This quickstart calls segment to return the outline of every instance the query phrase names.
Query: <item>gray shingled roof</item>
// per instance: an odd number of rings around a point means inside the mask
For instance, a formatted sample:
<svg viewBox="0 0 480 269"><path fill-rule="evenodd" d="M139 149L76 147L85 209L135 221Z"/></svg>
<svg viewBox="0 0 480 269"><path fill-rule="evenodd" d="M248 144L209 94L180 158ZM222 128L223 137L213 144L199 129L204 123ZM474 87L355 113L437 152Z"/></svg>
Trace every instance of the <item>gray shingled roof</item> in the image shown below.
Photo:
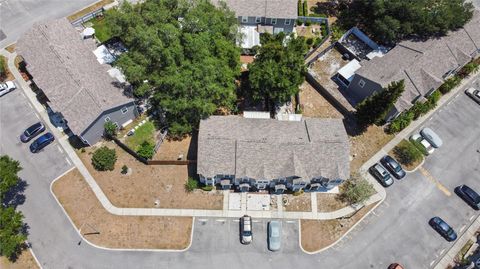
<svg viewBox="0 0 480 269"><path fill-rule="evenodd" d="M309 179L321 176L333 179L338 178L347 179L350 173L349 164L349 141L341 119L319 119L307 118L301 121L280 121L272 119L250 119L237 116L213 116L200 122L197 169L198 173L206 177L212 177L218 174L233 175L258 179L272 179L293 176Z"/></svg>
<svg viewBox="0 0 480 269"><path fill-rule="evenodd" d="M464 27L445 36L426 40L411 40L403 41L398 44L384 56L375 58L369 61L363 61L362 66L356 73L378 83L383 87L394 81L405 79L405 92L397 102L396 106L399 111L410 108L413 101L421 95L426 95L432 88L436 89L444 82L444 76L447 72L465 64L471 60L472 56L478 55L478 49L480 49L480 12L475 10L474 17Z"/></svg>
<svg viewBox="0 0 480 269"><path fill-rule="evenodd" d="M122 90L114 86L114 79L107 74L108 67L98 63L92 51L91 40L83 40L82 36L72 27L67 18L56 20L50 20L34 24L17 42L16 49L26 62L28 70L36 84L43 91L50 101L49 105L57 112L61 112L67 121L70 128L75 134L79 134L87 128L103 111L134 101L123 95Z"/></svg>
<svg viewBox="0 0 480 269"><path fill-rule="evenodd" d="M230 10L231 10L238 16L264 17L273 18L296 19L298 14L297 9L297 0L211 0L216 6L222 1L226 3Z"/></svg>

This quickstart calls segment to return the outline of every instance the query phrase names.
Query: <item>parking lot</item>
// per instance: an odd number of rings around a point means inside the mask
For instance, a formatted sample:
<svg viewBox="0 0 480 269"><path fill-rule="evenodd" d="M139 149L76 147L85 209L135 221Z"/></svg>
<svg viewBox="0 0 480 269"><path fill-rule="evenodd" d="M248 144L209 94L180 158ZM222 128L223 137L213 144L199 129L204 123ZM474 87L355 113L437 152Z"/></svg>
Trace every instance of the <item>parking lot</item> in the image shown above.
<svg viewBox="0 0 480 269"><path fill-rule="evenodd" d="M252 227L253 241L250 245L241 245L240 240L239 219L229 218L216 219L214 218L196 218L195 223L195 228L193 238L192 251L201 250L207 253L228 253L234 251L238 253L263 253L272 256L298 252L299 248L298 241L298 220L283 220L281 234L282 234L281 243L281 250L274 252L269 251L267 247L267 225L269 220L261 219L253 219Z"/></svg>

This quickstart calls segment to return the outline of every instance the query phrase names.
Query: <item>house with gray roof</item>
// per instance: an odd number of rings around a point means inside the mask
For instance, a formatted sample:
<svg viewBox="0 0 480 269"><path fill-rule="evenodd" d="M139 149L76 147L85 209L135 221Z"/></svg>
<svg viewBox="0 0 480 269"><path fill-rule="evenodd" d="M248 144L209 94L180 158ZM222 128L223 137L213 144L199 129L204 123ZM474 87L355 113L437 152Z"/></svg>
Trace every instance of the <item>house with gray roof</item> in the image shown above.
<svg viewBox="0 0 480 269"><path fill-rule="evenodd" d="M62 115L70 130L87 144L92 145L99 141L103 134L105 122L110 121L120 127L129 123L137 116L138 112L133 99L124 95L122 87L118 87L118 82L107 73L109 66L100 64L93 52L95 48L91 40L85 40L82 36L69 22L66 18L52 20L35 23L17 42L16 47L19 55L23 57L28 71L31 75L36 86L41 89L48 99L47 105L54 111Z"/></svg>
<svg viewBox="0 0 480 269"><path fill-rule="evenodd" d="M210 0L217 6L223 2L230 10L234 12L238 19L240 25L240 31L243 36L240 46L245 49L248 49L260 44L260 34L265 33L276 34L282 32L288 34L293 31L296 21L298 13L297 8L297 0Z"/></svg>
<svg viewBox="0 0 480 269"><path fill-rule="evenodd" d="M411 40L403 41L398 44L385 55L360 62L361 67L356 70L354 75L347 87L347 91L361 101L376 92L380 91L392 82L404 80L405 86L404 92L388 115L386 119L388 121L398 116L401 112L410 108L416 101L423 101L450 77L463 67L467 63L480 55L480 11L475 11L473 18L463 27L444 36L425 40Z"/></svg>
<svg viewBox="0 0 480 269"><path fill-rule="evenodd" d="M201 182L207 185L220 185L224 190L233 187L241 191L252 191L271 190L276 193L281 193L286 190L297 191L301 190L312 191L328 190L340 184L350 176L349 160L349 143L345 128L341 119L328 119L306 118L296 121L282 121L274 119L254 118L246 118L239 116L212 116L201 121L198 142L197 172Z"/></svg>

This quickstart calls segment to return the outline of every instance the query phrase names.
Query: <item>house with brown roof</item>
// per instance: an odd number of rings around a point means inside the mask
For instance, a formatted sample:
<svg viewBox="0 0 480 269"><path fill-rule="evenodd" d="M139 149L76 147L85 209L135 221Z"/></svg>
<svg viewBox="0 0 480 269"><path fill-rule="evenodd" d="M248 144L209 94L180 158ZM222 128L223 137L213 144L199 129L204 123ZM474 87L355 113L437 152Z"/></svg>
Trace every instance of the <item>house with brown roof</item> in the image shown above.
<svg viewBox="0 0 480 269"><path fill-rule="evenodd" d="M423 40L412 40L402 41L382 57L375 57L370 60L361 61L360 65L347 87L348 93L354 96L360 101L371 95L375 92L380 91L392 82L404 80L405 89L402 95L396 102L394 107L387 116L387 121L392 119L411 107L418 101L423 101L450 77L470 61L480 55L480 12L476 11L472 19L463 27L444 36Z"/></svg>
<svg viewBox="0 0 480 269"><path fill-rule="evenodd" d="M240 31L243 36L240 46L245 49L248 49L260 44L260 34L263 33L277 34L281 32L288 34L292 32L295 26L298 13L297 8L297 0L212 0L213 3L218 6L223 2L230 10L234 12L238 19L240 26Z"/></svg>
<svg viewBox="0 0 480 269"><path fill-rule="evenodd" d="M274 119L258 118L247 118L239 116L213 116L200 122L198 145L197 172L201 182L207 185L220 185L224 190L233 187L241 191L252 191L271 190L276 193L281 193L287 190L298 191L303 189L307 191L325 191L333 188L349 178L350 173L349 162L349 143L346 131L341 119L329 119L305 118L294 121L282 121Z"/></svg>
<svg viewBox="0 0 480 269"><path fill-rule="evenodd" d="M92 145L99 141L103 134L105 122L110 121L120 127L129 123L139 114L133 99L126 96L116 80L108 75L109 66L100 64L93 52L95 48L91 40L85 40L82 36L70 23L66 18L52 20L35 23L17 42L16 47L18 54L22 56L26 64L26 68L31 75L36 86L41 89L48 99L47 104L54 111L62 115L70 130L87 144Z"/></svg>

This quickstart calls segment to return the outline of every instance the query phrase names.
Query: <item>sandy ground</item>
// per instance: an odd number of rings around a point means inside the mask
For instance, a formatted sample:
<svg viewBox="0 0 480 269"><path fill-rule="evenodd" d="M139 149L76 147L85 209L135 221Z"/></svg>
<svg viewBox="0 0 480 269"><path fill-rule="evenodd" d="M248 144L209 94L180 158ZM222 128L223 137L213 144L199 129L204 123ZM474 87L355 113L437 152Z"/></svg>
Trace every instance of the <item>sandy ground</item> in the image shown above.
<svg viewBox="0 0 480 269"><path fill-rule="evenodd" d="M76 168L55 182L52 187L54 193L74 223L77 229L80 229L82 234L90 242L100 246L112 248L135 248L158 249L184 249L189 246L192 226L192 218L188 217L163 217L141 216L119 216L113 215L107 212L98 201L86 182Z"/></svg>
<svg viewBox="0 0 480 269"><path fill-rule="evenodd" d="M370 210L376 205L373 204L363 208L349 219L337 220L338 219L330 220L301 220L301 245L304 250L312 252L319 250L330 245L340 238L344 234Z"/></svg>
<svg viewBox="0 0 480 269"><path fill-rule="evenodd" d="M293 211L308 212L312 210L311 207L311 198L310 193L304 193L302 194L297 196L289 195L284 195L284 197L288 197L289 204L288 205L284 207L286 212L287 211Z"/></svg>
<svg viewBox="0 0 480 269"><path fill-rule="evenodd" d="M177 160L181 156L183 161L187 159L192 160L196 160L197 141L195 136L192 140L192 136L189 136L181 140L165 139L162 143L160 147L152 160Z"/></svg>
<svg viewBox="0 0 480 269"><path fill-rule="evenodd" d="M343 118L342 114L336 109L318 92L306 81L300 86L300 101L303 114L306 117L329 118Z"/></svg>
<svg viewBox="0 0 480 269"><path fill-rule="evenodd" d="M348 206L348 204L339 200L338 198L339 196L338 194L324 193L317 193L317 206L318 212L330 212L338 210Z"/></svg>
<svg viewBox="0 0 480 269"><path fill-rule="evenodd" d="M36 262L33 256L30 251L27 249L22 251L22 252L18 258L14 263L10 262L6 257L0 256L0 268L5 269L34 269L40 268Z"/></svg>
<svg viewBox="0 0 480 269"><path fill-rule="evenodd" d="M201 190L196 190L190 194L185 191L184 185L189 175L189 167L180 165L145 165L139 162L112 142L104 142L102 143L110 148L115 148L118 157L114 171L107 171L101 172L94 169L91 163L91 153L95 148L88 148L85 153L78 152L78 155L104 192L110 201L117 207L137 207L144 208L149 207L172 208L199 209L222 209L223 205L223 195L219 192L214 191L210 192L205 192ZM121 174L121 168L124 164L131 169L131 175L125 175ZM155 205L156 201L160 204Z"/></svg>

